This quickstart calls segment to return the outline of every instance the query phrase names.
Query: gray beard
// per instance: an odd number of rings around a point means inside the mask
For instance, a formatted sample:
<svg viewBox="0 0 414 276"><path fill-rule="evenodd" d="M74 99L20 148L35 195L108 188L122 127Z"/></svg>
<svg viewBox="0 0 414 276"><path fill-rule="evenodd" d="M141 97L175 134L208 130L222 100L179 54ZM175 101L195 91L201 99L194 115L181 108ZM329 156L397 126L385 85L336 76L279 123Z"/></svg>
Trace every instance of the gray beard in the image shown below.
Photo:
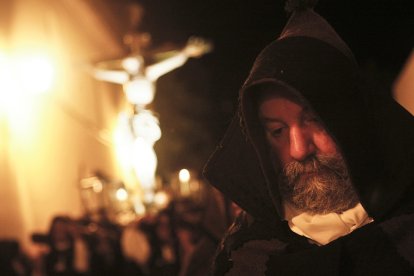
<svg viewBox="0 0 414 276"><path fill-rule="evenodd" d="M283 169L279 174L279 189L283 199L292 205L296 209L313 214L325 214L333 212L340 213L353 207L360 201L352 185L346 165L343 159L339 156L326 156L318 155L304 161L303 162L293 161L285 165Z"/></svg>

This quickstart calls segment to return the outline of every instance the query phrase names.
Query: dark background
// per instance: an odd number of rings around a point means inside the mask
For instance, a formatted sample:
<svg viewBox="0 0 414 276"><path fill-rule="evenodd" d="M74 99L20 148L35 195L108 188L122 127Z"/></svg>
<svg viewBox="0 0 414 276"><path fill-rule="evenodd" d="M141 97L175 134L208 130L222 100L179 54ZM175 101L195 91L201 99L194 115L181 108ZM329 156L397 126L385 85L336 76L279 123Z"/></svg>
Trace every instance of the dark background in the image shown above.
<svg viewBox="0 0 414 276"><path fill-rule="evenodd" d="M184 43L188 37L195 35L207 38L214 42L215 47L213 52L198 59L192 59L184 66L159 79L157 96L153 108L159 113L163 136L156 146L156 150L159 157L159 170L161 175L166 175L184 166L199 171L222 136L237 106L238 91L247 76L255 57L265 45L277 38L288 18L288 14L284 10L285 1L279 0L144 0L136 1L144 6L146 13L142 27L151 33L155 45L167 42ZM328 20L353 51L363 72L378 88L378 93L389 93L392 83L414 46L414 9L410 1L386 0L339 0L321 0L314 9Z"/></svg>

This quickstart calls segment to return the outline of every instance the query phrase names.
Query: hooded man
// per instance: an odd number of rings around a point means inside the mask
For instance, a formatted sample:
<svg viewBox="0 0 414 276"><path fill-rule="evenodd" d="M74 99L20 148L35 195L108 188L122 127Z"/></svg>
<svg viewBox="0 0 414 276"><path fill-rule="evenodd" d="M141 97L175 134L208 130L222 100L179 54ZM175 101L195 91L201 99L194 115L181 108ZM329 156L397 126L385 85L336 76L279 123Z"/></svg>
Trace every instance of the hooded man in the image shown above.
<svg viewBox="0 0 414 276"><path fill-rule="evenodd" d="M230 198L244 210L229 230L220 247L214 265L214 275L414 275L414 135L414 117L388 96L372 95L361 89L357 64L351 51L330 25L309 6L296 6L287 24L278 39L270 44L259 54L247 79L240 92L240 108L221 143L206 165L204 174L208 181Z"/></svg>

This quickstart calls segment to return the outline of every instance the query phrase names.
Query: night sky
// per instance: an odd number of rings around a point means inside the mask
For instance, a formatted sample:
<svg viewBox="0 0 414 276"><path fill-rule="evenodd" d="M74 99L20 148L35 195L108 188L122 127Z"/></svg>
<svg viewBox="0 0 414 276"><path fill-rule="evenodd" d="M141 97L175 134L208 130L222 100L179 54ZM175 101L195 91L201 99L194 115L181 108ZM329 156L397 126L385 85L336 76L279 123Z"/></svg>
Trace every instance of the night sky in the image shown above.
<svg viewBox="0 0 414 276"><path fill-rule="evenodd" d="M154 45L169 41L183 43L189 36L196 35L211 39L216 47L213 52L199 59L188 62L184 67L160 80L158 106L161 124L164 129L164 141L181 140L172 136L184 132L185 127L179 128L176 121L167 121L170 114L177 113L177 99L167 96L171 87L183 80L187 80L187 92L183 92L181 99L190 99L196 93L206 95L210 105L205 102L203 110L194 116L194 104L189 111L182 111L182 116L192 116L197 119L190 124L198 124L200 128L192 128L195 133L209 133L212 146L221 138L236 108L238 91L247 76L254 60L260 50L279 35L288 18L284 8L285 1L273 0L136 0L146 8L146 15L143 26L152 33ZM315 10L328 20L353 51L363 71L381 87L387 90L403 65L414 46L414 10L411 0L337 0L320 0ZM194 151L203 146L208 151L215 146L208 147L206 141L198 139L194 135L192 140L193 146L186 146ZM158 150L167 152L172 148L160 141ZM183 166L192 162L190 157L187 162L179 163L176 167ZM173 156L181 150L177 148L177 152L171 152L166 155ZM199 153L202 160L208 155ZM195 75L198 71L204 78ZM184 137L188 140L188 135L193 136L190 132ZM164 161L161 156L161 168Z"/></svg>
<svg viewBox="0 0 414 276"><path fill-rule="evenodd" d="M192 35L200 35L213 40L216 46L216 50L202 61L211 71L217 74L213 77L217 83L217 93L233 97L246 76L254 58L265 45L277 37L286 22L288 17L283 9L285 1L279 0L214 0L210 1L200 0L148 0L143 2L147 9L147 24L154 36L155 42L168 40L172 41L183 40ZM325 0L318 3L315 10L327 19L348 44L363 67L368 61L383 69L398 72L414 45L414 10L410 0L365 0L361 1L351 0Z"/></svg>

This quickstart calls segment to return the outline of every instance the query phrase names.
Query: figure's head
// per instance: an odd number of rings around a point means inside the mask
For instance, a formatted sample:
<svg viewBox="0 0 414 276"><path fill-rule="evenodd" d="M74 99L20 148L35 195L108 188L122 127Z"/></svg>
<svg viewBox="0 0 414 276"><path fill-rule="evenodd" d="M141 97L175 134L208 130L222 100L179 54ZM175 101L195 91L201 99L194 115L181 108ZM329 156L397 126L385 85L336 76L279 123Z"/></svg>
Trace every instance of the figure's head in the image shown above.
<svg viewBox="0 0 414 276"><path fill-rule="evenodd" d="M49 231L49 235L52 242L53 243L71 240L70 230L70 226L72 222L72 221L69 217L65 216L58 216L54 217L51 223Z"/></svg>
<svg viewBox="0 0 414 276"><path fill-rule="evenodd" d="M335 140L330 134L319 117L308 103L298 94L278 91L268 87L258 95L258 115L264 129L264 133L271 150L273 162L277 163L279 183L279 189L283 200L300 210L319 214L344 211L356 205L358 199L352 187L345 161Z"/></svg>

